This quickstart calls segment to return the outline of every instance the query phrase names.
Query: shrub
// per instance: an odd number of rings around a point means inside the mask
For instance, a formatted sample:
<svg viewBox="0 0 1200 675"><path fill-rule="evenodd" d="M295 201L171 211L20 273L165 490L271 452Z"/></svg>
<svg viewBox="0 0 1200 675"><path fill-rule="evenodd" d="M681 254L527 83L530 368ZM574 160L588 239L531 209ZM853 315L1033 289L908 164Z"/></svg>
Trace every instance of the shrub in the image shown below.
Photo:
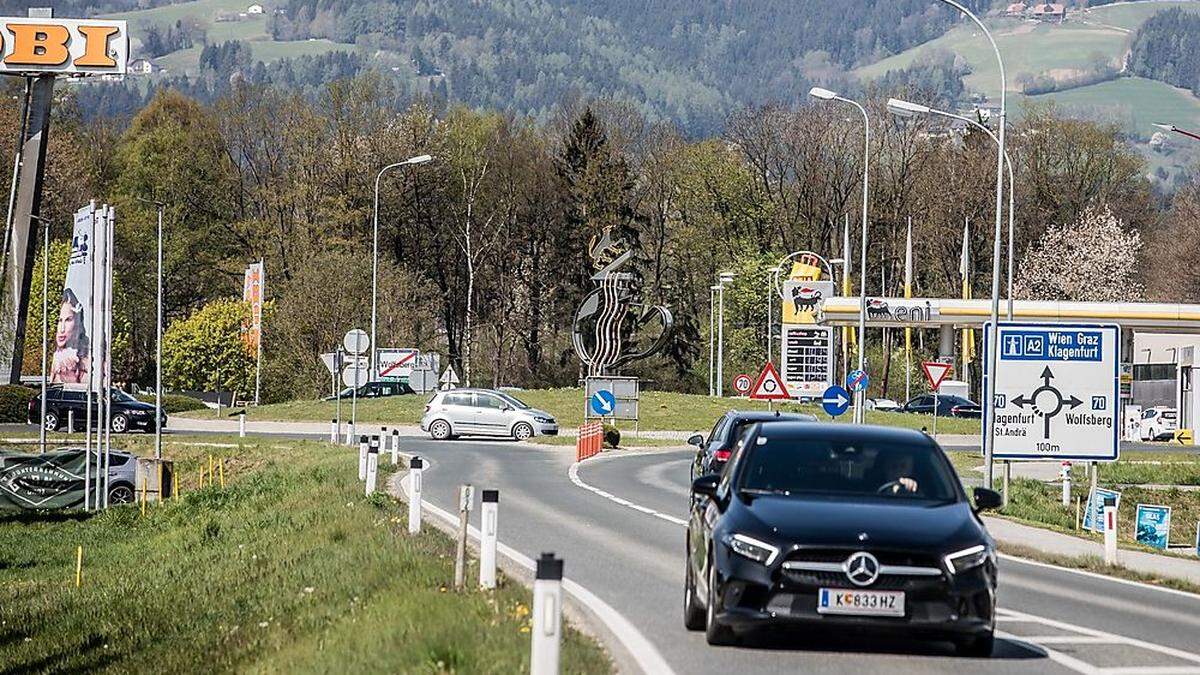
<svg viewBox="0 0 1200 675"><path fill-rule="evenodd" d="M0 385L0 422L7 423L25 423L27 419L28 406L29 402L38 392L22 385Z"/></svg>
<svg viewBox="0 0 1200 675"><path fill-rule="evenodd" d="M206 406L200 400L187 396L176 394L164 394L162 400L164 411L169 415L187 411L204 409ZM141 401L152 404L155 402L155 397L152 393L147 395L139 395L137 398Z"/></svg>
<svg viewBox="0 0 1200 675"><path fill-rule="evenodd" d="M605 424L603 428L603 433L604 445L610 448L615 449L619 447L621 439L621 432L617 427L607 424Z"/></svg>

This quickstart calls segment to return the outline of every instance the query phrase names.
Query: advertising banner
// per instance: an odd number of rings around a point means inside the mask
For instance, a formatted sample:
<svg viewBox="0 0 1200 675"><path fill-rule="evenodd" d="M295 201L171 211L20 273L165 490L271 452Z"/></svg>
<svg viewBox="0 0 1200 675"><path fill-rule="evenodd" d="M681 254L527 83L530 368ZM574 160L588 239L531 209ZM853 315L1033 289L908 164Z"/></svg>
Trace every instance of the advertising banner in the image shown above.
<svg viewBox="0 0 1200 675"><path fill-rule="evenodd" d="M1139 543L1163 550L1168 549L1171 517L1171 507L1166 506L1137 504L1135 515L1135 538Z"/></svg>
<svg viewBox="0 0 1200 675"><path fill-rule="evenodd" d="M253 355L257 353L262 333L262 314L264 291L264 272L262 261L248 265L244 275L243 301L250 305L251 313L250 323L244 335L245 344L248 352Z"/></svg>
<svg viewBox="0 0 1200 675"><path fill-rule="evenodd" d="M1106 530L1103 515L1104 499L1110 496L1116 500L1116 505L1119 509L1121 492L1098 488L1090 492L1086 510L1084 516L1083 525L1084 529L1095 532L1102 533Z"/></svg>
<svg viewBox="0 0 1200 675"><path fill-rule="evenodd" d="M129 51L129 35L126 21L86 19L24 18L2 17L0 23L0 74L59 74L79 76L96 75L122 75L126 74Z"/></svg>
<svg viewBox="0 0 1200 675"><path fill-rule="evenodd" d="M88 205L76 212L69 259L54 340L54 351L51 363L50 382L68 385L82 385L74 388L82 388L87 385L92 358L90 330L93 324L92 307L92 289L94 258L94 235L97 221L95 205Z"/></svg>
<svg viewBox="0 0 1200 675"><path fill-rule="evenodd" d="M24 454L0 452L0 510L58 509L80 507L84 502L85 451L80 449L52 451L41 454Z"/></svg>

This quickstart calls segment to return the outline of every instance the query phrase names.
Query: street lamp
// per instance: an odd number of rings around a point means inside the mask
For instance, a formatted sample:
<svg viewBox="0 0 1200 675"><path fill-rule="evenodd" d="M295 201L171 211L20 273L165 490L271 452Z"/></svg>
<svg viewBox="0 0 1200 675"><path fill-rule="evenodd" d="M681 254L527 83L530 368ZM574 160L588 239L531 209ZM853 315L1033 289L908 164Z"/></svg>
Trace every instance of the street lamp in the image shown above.
<svg viewBox="0 0 1200 675"><path fill-rule="evenodd" d="M776 266L767 269L769 276L767 312L767 362L773 362L772 353L773 326L772 321L773 307L776 297L774 291L778 286L778 276L785 269L781 266Z"/></svg>
<svg viewBox="0 0 1200 675"><path fill-rule="evenodd" d="M42 339L40 397L40 413L39 448L41 453L46 453L47 438L45 421L47 401L47 368L48 346L48 283L49 251L50 221L38 215L30 214L30 218L42 224L43 238L42 312L43 316L42 327Z"/></svg>
<svg viewBox="0 0 1200 675"><path fill-rule="evenodd" d="M372 380L377 378L376 368L377 358L377 317L378 263L379 213L379 193L381 180L386 172L399 167L422 164L430 161L434 158L427 154L412 157L406 160L385 166L378 172L374 186L373 219L372 289L371 312L371 358L369 371Z"/></svg>
<svg viewBox="0 0 1200 675"><path fill-rule="evenodd" d="M157 266L156 333L156 373L155 396L156 415L155 426L155 460L162 460L162 354L163 330L163 214L165 203L155 200L136 197L137 201L155 206L157 217Z"/></svg>
<svg viewBox="0 0 1200 675"><path fill-rule="evenodd" d="M992 294L990 334L987 344L988 371L993 375L986 379L984 403L987 413L984 427L985 487L991 489L993 482L993 442L995 423L995 412L994 397L999 314L999 274L1000 244L1002 225L1003 191L1006 133L1006 78L1003 58L991 33L980 19L966 7L956 0L937 0L955 8L972 20L985 35L997 59L1000 83L1000 118L997 145L996 191L993 248Z"/></svg>
<svg viewBox="0 0 1200 675"><path fill-rule="evenodd" d="M1192 132L1181 129L1171 124L1155 123L1154 126L1165 131L1177 133L1191 138L1196 140L1200 140L1200 135Z"/></svg>
<svg viewBox="0 0 1200 675"><path fill-rule="evenodd" d="M717 324L717 355L715 381L716 397L723 397L723 368L724 346L723 336L724 326L724 293L725 285L732 282L736 274L732 272L720 272L719 277L719 282L716 286L718 302Z"/></svg>
<svg viewBox="0 0 1200 675"><path fill-rule="evenodd" d="M998 145L1000 139L985 125L978 121L965 116L898 99L893 98L888 100L887 109L894 115L907 118L919 115L938 116L962 121L982 131ZM1007 297L1007 320L1013 320L1014 225L1015 221L1015 186L1013 165L1006 150L1004 158L1008 176L1009 188L1008 223Z"/></svg>
<svg viewBox="0 0 1200 675"><path fill-rule="evenodd" d="M722 287L715 284L710 286L710 309L709 354L708 368L709 382L709 396L714 396L716 392L715 379L715 375L716 343L715 339L716 325L716 296Z"/></svg>
<svg viewBox="0 0 1200 675"><path fill-rule="evenodd" d="M832 91L814 86L809 93L811 97L824 101L837 101L849 104L858 109L862 116L864 123L863 186L862 190L861 261L860 273L862 280L860 287L859 336L857 368L860 372L864 368L866 308L867 233L868 223L869 189L870 127L870 122L866 109L856 101L843 97ZM854 422L862 424L864 419L863 400L864 392L855 392Z"/></svg>

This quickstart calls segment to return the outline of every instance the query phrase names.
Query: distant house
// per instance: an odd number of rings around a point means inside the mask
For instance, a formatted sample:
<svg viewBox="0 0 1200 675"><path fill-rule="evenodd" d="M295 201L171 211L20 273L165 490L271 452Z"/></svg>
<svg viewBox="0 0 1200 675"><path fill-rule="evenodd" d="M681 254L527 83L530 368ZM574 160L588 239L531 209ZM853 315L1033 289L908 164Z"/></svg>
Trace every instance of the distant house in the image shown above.
<svg viewBox="0 0 1200 675"><path fill-rule="evenodd" d="M155 65L151 60L139 58L129 62L127 69L129 74L134 75L149 75L161 70L160 66Z"/></svg>
<svg viewBox="0 0 1200 675"><path fill-rule="evenodd" d="M264 7L260 4L252 4L246 9L246 14L251 15L260 15L264 13Z"/></svg>
<svg viewBox="0 0 1200 675"><path fill-rule="evenodd" d="M1005 11L1005 15L1011 17L1022 17L1025 15L1027 8L1024 3L1015 3L1008 5Z"/></svg>
<svg viewBox="0 0 1200 675"><path fill-rule="evenodd" d="M1028 16L1036 20L1061 23L1065 20L1067 12L1065 5L1056 3L1042 3L1034 4L1028 11Z"/></svg>

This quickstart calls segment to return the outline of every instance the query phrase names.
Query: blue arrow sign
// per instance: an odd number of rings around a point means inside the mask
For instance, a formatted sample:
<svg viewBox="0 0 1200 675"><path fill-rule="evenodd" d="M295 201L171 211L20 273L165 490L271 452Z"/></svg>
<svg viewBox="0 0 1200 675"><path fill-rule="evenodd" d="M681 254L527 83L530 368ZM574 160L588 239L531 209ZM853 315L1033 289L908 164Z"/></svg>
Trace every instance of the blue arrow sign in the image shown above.
<svg viewBox="0 0 1200 675"><path fill-rule="evenodd" d="M840 386L834 385L826 389L822 398L822 406L826 413L833 417L839 416L847 411L851 402L851 396L847 390Z"/></svg>
<svg viewBox="0 0 1200 675"><path fill-rule="evenodd" d="M590 405L593 412L598 415L605 416L613 414L616 402L614 394L607 390L599 390L593 394L590 400Z"/></svg>
<svg viewBox="0 0 1200 675"><path fill-rule="evenodd" d="M858 392L866 390L869 384L869 376L864 370L853 370L847 376L846 387L849 391Z"/></svg>

